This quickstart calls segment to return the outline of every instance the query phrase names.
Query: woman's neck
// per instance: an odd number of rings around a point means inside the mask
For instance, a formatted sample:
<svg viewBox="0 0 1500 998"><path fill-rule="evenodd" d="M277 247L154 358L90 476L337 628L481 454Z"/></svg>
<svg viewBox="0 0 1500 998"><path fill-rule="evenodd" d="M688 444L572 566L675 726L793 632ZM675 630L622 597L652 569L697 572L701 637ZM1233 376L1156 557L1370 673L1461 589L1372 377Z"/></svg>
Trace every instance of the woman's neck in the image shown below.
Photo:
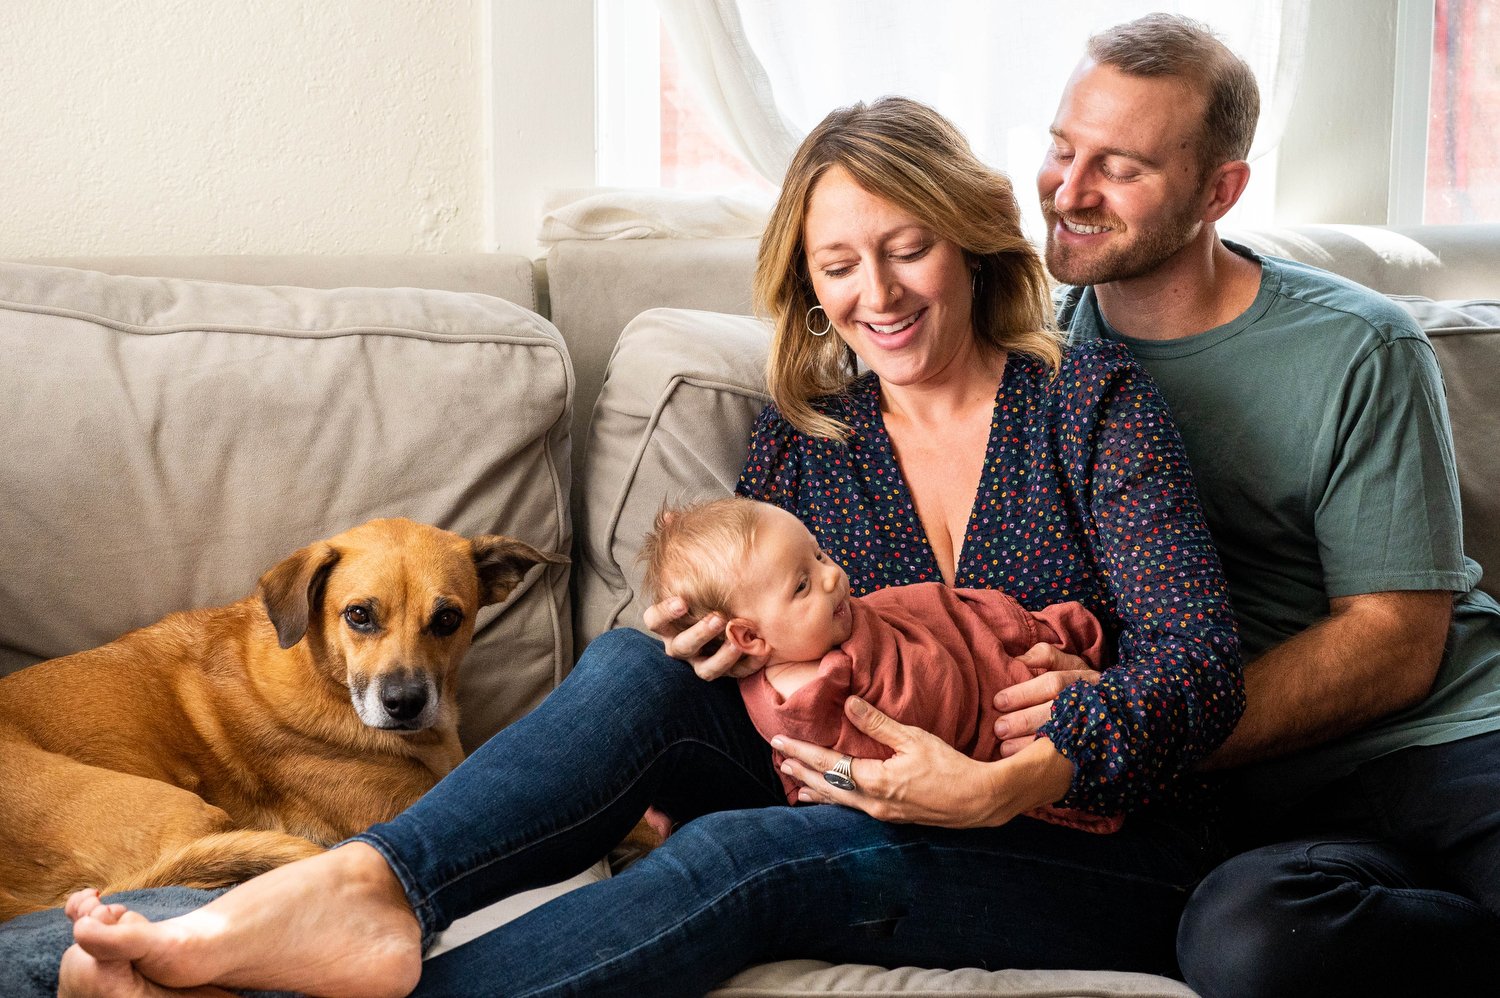
<svg viewBox="0 0 1500 998"><path fill-rule="evenodd" d="M1008 355L1005 351L976 351L950 364L942 376L911 385L894 385L882 382L881 395L888 424L892 417L912 427L947 427L980 409L987 412L992 408Z"/></svg>

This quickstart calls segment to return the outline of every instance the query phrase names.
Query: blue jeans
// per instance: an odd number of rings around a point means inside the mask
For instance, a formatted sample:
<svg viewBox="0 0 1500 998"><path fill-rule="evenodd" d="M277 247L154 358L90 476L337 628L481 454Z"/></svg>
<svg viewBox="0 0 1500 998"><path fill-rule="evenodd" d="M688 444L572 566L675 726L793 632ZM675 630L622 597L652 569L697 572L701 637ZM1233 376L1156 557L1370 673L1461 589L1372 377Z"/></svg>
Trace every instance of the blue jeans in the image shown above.
<svg viewBox="0 0 1500 998"><path fill-rule="evenodd" d="M509 894L564 878L589 866L620 840L650 803L684 823L664 844L616 877L578 889L425 964L417 995L700 995L751 963L795 957L893 966L1112 969L1175 973L1174 933L1191 886L1223 855L1201 823L1183 815L1133 814L1116 835L1098 836L1021 817L1001 828L963 831L885 824L835 805L787 807L768 747L749 722L734 681L705 683L644 634L620 629L593 641L568 679L531 713L490 740L407 812L359 837L381 851L401 880L427 939L462 915ZM8 937L0 926L0 994L42 993L6 981L12 948L24 946L53 968L67 942L63 934Z"/></svg>
<svg viewBox="0 0 1500 998"><path fill-rule="evenodd" d="M1204 998L1424 994L1486 994L1495 991L1494 955L1500 938L1500 732L1440 745L1408 749L1372 760L1299 806L1295 817L1255 823L1255 835L1270 843L1237 855L1212 872L1192 896L1179 929L1178 954L1187 980Z"/></svg>
<svg viewBox="0 0 1500 998"><path fill-rule="evenodd" d="M621 629L593 641L569 678L536 710L489 741L412 809L361 837L381 851L398 874L428 938L463 914L508 894L575 873L593 862L625 834L647 805L654 804L683 824L663 845L616 877L577 890L426 964L417 995L700 995L750 963L797 957L892 966L1109 968L1173 973L1175 926L1190 887L1219 854L1198 824L1165 816L1133 815L1119 835L1097 836L1023 818L997 829L958 831L881 823L853 810L831 806L786 807L766 744L751 727L734 682L705 683L647 636Z"/></svg>

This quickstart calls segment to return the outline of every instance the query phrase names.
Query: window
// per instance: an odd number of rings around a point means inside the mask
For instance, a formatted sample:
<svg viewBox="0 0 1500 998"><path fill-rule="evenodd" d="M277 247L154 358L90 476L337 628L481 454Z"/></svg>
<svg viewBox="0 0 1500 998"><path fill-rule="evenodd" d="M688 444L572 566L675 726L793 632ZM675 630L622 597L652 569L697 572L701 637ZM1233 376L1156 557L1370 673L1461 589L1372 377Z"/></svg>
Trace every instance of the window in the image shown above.
<svg viewBox="0 0 1500 998"><path fill-rule="evenodd" d="M668 0L596 0L599 77L599 185L606 187L667 187L695 191L748 188L771 193L795 142L833 106L900 92L934 105L963 128L981 158L1014 176L1031 232L1040 230L1040 216L1026 191L1045 150L1056 100L1090 32L1153 10L1174 10L1208 22L1252 63L1266 95L1261 137L1252 153L1257 179L1230 220L1231 225L1266 224L1274 201L1275 146L1286 103L1274 97L1294 90L1298 18L1305 19L1305 0L1251 0L1230 6L1211 0L1072 0L1065 19L1047 5L987 0L818 0L743 0L730 4Z"/></svg>
<svg viewBox="0 0 1500 998"><path fill-rule="evenodd" d="M1437 0L1433 13L1431 81L1427 118L1426 167L1422 221L1429 223L1500 221L1500 162L1493 153L1500 145L1500 62L1494 55L1500 51L1500 6L1490 0Z"/></svg>
<svg viewBox="0 0 1500 998"><path fill-rule="evenodd" d="M775 185L755 171L725 140L687 74L670 35L662 28L660 40L660 186L691 191L711 191L744 188L774 193Z"/></svg>
<svg viewBox="0 0 1500 998"><path fill-rule="evenodd" d="M1251 157L1255 177L1227 227L1330 222L1409 224L1500 221L1500 91L1500 4L1492 0L1349 0L1315 5L1309 0L1249 0L1235 5L1205 0L1071 0L1066 10L1015 0L817 0L741 0L731 4L688 0L597 0L600 64L613 63L624 77L600 76L598 183L605 186L666 187L695 191L774 188L775 167L750 165L747 146L773 159L777 121L749 137L725 108L757 85L770 92L787 134L796 138L833 105L899 91L932 103L962 127L981 156L1026 186L1041 156L1055 100L1090 31L1155 9L1174 10L1210 23L1251 63L1263 85L1262 128ZM759 80L711 80L725 53L749 53ZM636 149L627 163L612 154L611 133ZM692 53L679 52L684 19L693 20ZM1392 93L1390 108L1370 107L1366 93ZM1347 63L1349 38L1359 38L1358 65ZM705 71L718 92L704 96Z"/></svg>

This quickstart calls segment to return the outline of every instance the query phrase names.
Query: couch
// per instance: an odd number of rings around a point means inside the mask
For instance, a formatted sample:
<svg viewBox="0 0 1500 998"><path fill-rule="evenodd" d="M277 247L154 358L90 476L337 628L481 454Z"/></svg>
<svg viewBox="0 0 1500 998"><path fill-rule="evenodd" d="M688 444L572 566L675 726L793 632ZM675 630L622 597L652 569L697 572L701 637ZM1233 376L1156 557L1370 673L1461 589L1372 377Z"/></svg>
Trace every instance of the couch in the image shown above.
<svg viewBox="0 0 1500 998"><path fill-rule="evenodd" d="M728 491L734 483L752 419L766 401L761 371L769 340L766 326L748 315L752 240L647 240L558 242L542 261L495 253L437 257L142 257L36 260L0 264L0 443L6 458L0 490L0 674L105 641L178 608L227 602L249 591L262 570L295 547L374 516L402 514L467 533L497 530L573 556L572 572L534 571L506 602L483 613L461 683L462 739L471 748L530 708L565 675L580 649L608 627L640 625L639 571L633 555L660 501ZM1400 228L1321 226L1229 233L1257 249L1326 266L1394 297L1428 329L1442 365L1455 432L1469 552L1484 564L1500 564L1500 225ZM714 992L721 997L843 993L1192 996L1182 983L1146 975L1098 972L850 967L796 961L749 968ZM564 884L515 898L457 923L438 943L446 948L567 888L610 874L603 863Z"/></svg>

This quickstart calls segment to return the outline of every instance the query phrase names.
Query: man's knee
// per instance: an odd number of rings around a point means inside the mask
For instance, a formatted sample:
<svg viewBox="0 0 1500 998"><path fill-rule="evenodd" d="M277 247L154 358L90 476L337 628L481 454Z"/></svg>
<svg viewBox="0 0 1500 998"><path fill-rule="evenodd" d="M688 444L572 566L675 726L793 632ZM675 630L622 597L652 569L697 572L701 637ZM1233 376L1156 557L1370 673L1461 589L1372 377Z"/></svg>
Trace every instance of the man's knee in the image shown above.
<svg viewBox="0 0 1500 998"><path fill-rule="evenodd" d="M1178 960L1186 981L1205 998L1389 993L1450 977L1462 981L1477 967L1470 944L1483 925L1483 916L1471 902L1444 892L1425 888L1411 878L1398 851L1374 841L1303 841L1263 847L1234 857L1211 872L1193 893L1184 911L1178 933Z"/></svg>
<svg viewBox="0 0 1500 998"><path fill-rule="evenodd" d="M1286 929L1275 894L1284 872L1285 857L1267 848L1236 856L1214 869L1193 892L1184 910L1178 930L1177 947L1178 963L1187 982L1205 998L1280 994L1278 982L1268 976L1283 962L1277 958L1278 943Z"/></svg>

